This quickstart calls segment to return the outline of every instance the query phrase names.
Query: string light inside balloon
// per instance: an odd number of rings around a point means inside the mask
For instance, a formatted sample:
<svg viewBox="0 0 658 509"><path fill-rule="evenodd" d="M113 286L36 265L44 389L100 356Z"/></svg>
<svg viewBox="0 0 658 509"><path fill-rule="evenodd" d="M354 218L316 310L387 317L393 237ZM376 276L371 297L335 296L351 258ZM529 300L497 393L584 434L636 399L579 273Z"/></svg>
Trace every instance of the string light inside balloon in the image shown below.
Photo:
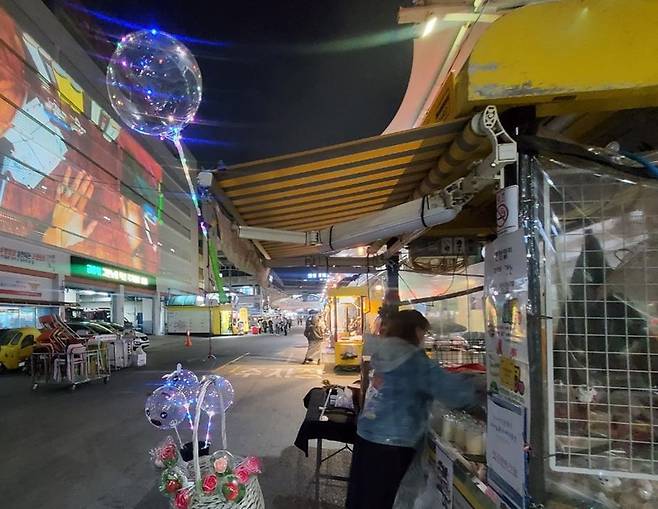
<svg viewBox="0 0 658 509"><path fill-rule="evenodd" d="M223 434L225 431L225 412L233 404L235 393L232 385L229 380L218 375L208 375L202 379L199 389L204 391L204 398L197 397L197 399L202 401L201 408L208 416L206 439L208 443L213 417L220 414L222 420L221 425ZM209 383L204 386L204 382L211 382Z"/></svg>
<svg viewBox="0 0 658 509"><path fill-rule="evenodd" d="M191 179L188 163L181 142L181 132L194 118L202 99L202 80L198 63L188 48L171 35L153 28L127 34L119 42L107 68L106 83L111 105L127 126L143 134L171 140L177 150L202 232L207 237L207 233L197 194Z"/></svg>
<svg viewBox="0 0 658 509"><path fill-rule="evenodd" d="M185 398L185 406L190 427L192 429L192 419L190 407L195 404L199 382L198 377L190 370L183 369L181 364L179 362L175 371L164 376L165 381L165 386L173 388L181 392Z"/></svg>

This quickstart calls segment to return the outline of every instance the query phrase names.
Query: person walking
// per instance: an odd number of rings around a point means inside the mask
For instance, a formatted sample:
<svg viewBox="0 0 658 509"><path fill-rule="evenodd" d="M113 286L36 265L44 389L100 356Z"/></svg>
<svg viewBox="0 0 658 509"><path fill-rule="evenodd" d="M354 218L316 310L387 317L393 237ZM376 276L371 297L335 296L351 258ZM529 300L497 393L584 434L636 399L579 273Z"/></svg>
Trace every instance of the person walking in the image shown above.
<svg viewBox="0 0 658 509"><path fill-rule="evenodd" d="M304 334L308 341L308 346L305 358L303 364L315 362L320 365L320 350L323 339L323 336L317 315L307 318L306 326L304 332Z"/></svg>
<svg viewBox="0 0 658 509"><path fill-rule="evenodd" d="M465 377L448 373L428 358L421 346L429 326L427 319L420 313L414 310L394 312L386 320L386 337L367 337L364 354L371 355L370 383L366 392L364 405L357 422L357 437L353 451L346 504L346 509L392 509L399 486L417 450L421 446L426 429L431 401L438 400L449 408L468 408L476 403L475 385Z"/></svg>

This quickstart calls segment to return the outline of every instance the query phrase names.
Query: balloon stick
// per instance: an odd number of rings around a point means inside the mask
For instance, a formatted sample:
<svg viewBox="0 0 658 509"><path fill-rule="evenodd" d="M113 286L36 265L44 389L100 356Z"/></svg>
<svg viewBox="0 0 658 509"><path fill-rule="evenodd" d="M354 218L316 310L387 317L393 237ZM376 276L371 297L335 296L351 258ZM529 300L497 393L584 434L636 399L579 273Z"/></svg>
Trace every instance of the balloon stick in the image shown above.
<svg viewBox="0 0 658 509"><path fill-rule="evenodd" d="M186 408L187 410L187 416L190 426L190 430L194 429L193 428L193 421L190 409L191 404L190 406L189 401L188 404Z"/></svg>
<svg viewBox="0 0 658 509"><path fill-rule="evenodd" d="M189 189L190 193L202 231L205 237L207 237L207 231L203 219L196 191L192 182L189 169L184 151L180 140L181 140L180 132L176 132L172 138L173 143L177 150L183 169Z"/></svg>
<svg viewBox="0 0 658 509"><path fill-rule="evenodd" d="M212 413L208 413L208 419L206 435L205 440L206 445L209 443L210 437L211 422L214 414Z"/></svg>
<svg viewBox="0 0 658 509"><path fill-rule="evenodd" d="M220 409L221 415L220 413L221 420L220 424L221 428L222 438L222 450L226 450L227 446L226 429L226 412L225 408L223 395L221 390L219 390Z"/></svg>

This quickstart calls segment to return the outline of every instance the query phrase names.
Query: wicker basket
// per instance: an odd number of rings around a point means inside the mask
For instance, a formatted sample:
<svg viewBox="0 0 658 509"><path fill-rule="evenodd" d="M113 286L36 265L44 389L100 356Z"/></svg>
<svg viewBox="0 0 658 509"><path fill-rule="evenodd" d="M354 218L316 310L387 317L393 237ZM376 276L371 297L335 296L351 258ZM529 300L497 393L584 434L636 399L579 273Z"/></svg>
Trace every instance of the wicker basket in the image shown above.
<svg viewBox="0 0 658 509"><path fill-rule="evenodd" d="M221 495L207 496L202 495L195 498L193 502L190 504L189 509L264 509L265 506L261 490L257 478L253 478L246 486L246 492L244 498L238 503L225 501ZM173 504L171 508L176 508Z"/></svg>
<svg viewBox="0 0 658 509"><path fill-rule="evenodd" d="M264 509L265 505L261 489L257 477L251 477L249 481L245 486L245 496L238 502L228 502L220 492L209 495L204 494L200 487L201 472L211 470L211 456L199 457L198 438L198 432L201 414L201 408L208 386L212 384L213 380L207 380L202 383L199 393L193 430L193 459L185 464L189 479L197 481L194 496L188 509ZM225 412L221 412L220 416L221 420L222 448L226 451L226 429Z"/></svg>

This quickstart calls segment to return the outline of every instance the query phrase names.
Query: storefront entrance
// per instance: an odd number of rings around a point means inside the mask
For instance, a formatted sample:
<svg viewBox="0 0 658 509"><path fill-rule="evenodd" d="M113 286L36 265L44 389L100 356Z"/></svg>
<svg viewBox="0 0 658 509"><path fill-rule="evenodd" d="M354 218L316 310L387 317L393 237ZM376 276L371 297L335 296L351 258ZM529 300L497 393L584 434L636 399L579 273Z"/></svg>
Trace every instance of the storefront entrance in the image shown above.
<svg viewBox="0 0 658 509"><path fill-rule="evenodd" d="M152 334L154 329L153 318L153 298L149 297L135 296L131 296L127 295L125 298L124 309L124 318L132 323L134 328L148 334Z"/></svg>
<svg viewBox="0 0 658 509"><path fill-rule="evenodd" d="M76 321L93 320L118 322L122 321L121 316L119 320L114 316L112 303L115 293L109 289L72 288L68 286L65 290L65 296L66 306L65 315L67 321Z"/></svg>

